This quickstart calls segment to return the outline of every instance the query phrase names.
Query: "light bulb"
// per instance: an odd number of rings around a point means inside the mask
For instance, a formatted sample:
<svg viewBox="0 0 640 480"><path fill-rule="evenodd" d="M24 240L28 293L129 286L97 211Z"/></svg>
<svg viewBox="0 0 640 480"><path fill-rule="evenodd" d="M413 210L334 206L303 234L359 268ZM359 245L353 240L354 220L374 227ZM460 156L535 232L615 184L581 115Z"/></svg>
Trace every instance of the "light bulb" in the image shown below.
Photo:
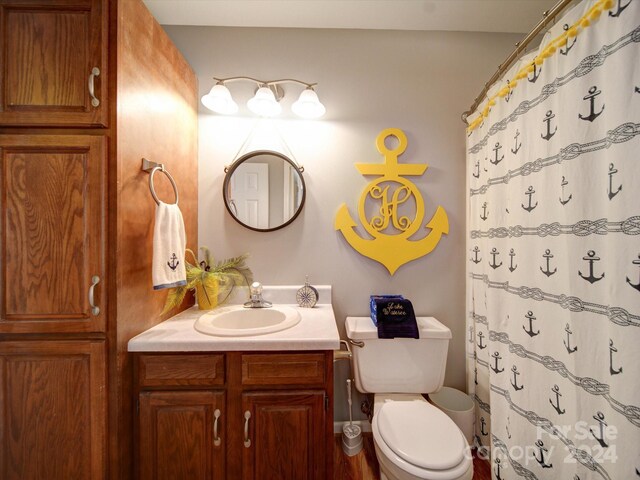
<svg viewBox="0 0 640 480"><path fill-rule="evenodd" d="M235 114L238 110L238 105L233 100L227 87L221 83L218 83L212 88L208 94L204 95L201 99L202 104L207 108L217 113L224 114Z"/></svg>
<svg viewBox="0 0 640 480"><path fill-rule="evenodd" d="M313 89L309 88L303 90L298 100L292 104L292 111L300 117L309 119L318 118L324 115L326 111L324 105L320 102L316 93Z"/></svg>
<svg viewBox="0 0 640 480"><path fill-rule="evenodd" d="M267 86L263 86L258 89L254 97L248 101L247 105L250 110L254 113L261 116L270 117L277 115L281 112L282 108L280 104L277 101L271 89Z"/></svg>

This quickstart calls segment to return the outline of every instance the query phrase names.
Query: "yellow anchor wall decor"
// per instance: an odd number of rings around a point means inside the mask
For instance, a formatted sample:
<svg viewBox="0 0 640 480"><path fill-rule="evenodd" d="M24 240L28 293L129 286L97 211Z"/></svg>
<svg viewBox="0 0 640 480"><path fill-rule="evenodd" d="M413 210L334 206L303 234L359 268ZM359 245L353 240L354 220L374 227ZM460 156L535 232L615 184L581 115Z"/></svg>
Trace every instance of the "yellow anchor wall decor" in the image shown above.
<svg viewBox="0 0 640 480"><path fill-rule="evenodd" d="M356 168L363 175L375 175L380 177L370 182L362 192L358 209L359 217L363 227L372 239L363 238L355 230L356 224L344 202L339 208L334 225L336 230L340 230L347 241L357 252L384 265L392 276L402 264L404 264L428 254L437 246L443 234L449 234L448 216L440 205L425 227L431 230L425 237L418 240L408 239L420 229L424 216L424 201L418 187L403 176L421 176L428 169L428 164L398 164L398 158L407 148L407 137L401 129L389 128L382 131L376 138L376 147L386 160L383 164L370 164L356 163ZM400 214L399 207L413 198L415 205L415 214L413 218ZM378 207L377 214L367 219L365 205L368 199ZM388 149L385 143L386 138L391 136L397 138L398 144L395 149ZM393 229L395 233L382 233L389 229Z"/></svg>

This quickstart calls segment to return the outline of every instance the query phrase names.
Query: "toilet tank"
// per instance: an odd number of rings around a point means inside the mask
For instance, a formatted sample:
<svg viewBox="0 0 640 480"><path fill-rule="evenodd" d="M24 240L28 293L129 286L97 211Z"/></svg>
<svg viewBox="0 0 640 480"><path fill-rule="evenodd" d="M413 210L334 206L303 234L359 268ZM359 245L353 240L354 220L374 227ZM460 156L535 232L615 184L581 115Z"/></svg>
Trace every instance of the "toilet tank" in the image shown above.
<svg viewBox="0 0 640 480"><path fill-rule="evenodd" d="M417 317L420 339L407 338L383 339L378 338L377 328L369 317L347 317L345 325L347 337L357 343L362 342L362 347L352 344L353 366L356 386L359 391L365 393L433 393L439 390L443 385L449 341L452 335L450 329L432 317Z"/></svg>

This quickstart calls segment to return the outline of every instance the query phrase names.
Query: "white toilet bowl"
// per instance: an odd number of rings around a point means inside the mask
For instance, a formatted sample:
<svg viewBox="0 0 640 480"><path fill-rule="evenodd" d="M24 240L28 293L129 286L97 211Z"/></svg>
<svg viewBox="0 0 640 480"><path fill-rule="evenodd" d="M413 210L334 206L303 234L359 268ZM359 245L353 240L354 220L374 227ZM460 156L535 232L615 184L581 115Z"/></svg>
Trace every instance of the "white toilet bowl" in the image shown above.
<svg viewBox="0 0 640 480"><path fill-rule="evenodd" d="M421 395L403 394L375 394L374 411L372 426L375 449L380 466L382 480L473 480L473 463L470 449L463 434L458 427L448 416L425 400Z"/></svg>

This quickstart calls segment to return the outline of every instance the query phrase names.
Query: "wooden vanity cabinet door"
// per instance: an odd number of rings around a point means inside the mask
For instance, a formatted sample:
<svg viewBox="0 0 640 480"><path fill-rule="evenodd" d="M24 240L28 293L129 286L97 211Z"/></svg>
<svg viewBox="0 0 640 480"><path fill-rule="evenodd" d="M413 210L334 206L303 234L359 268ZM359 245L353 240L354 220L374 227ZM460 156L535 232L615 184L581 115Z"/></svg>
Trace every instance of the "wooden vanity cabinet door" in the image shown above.
<svg viewBox="0 0 640 480"><path fill-rule="evenodd" d="M325 391L282 391L248 392L242 393L242 404L243 422L246 421L246 412L250 413L248 424L248 434L251 445L242 445L242 480L325 480L325 414Z"/></svg>
<svg viewBox="0 0 640 480"><path fill-rule="evenodd" d="M0 8L0 126L106 126L108 112L107 89L108 7L107 0L48 0L44 3L27 0L1 0ZM95 67L101 72L93 81L95 95L99 100L99 105L93 105L89 90L89 75Z"/></svg>
<svg viewBox="0 0 640 480"><path fill-rule="evenodd" d="M48 333L105 332L107 281L105 277L104 256L106 234L105 215L106 138L97 136L51 135L0 135L0 203L2 207L0 236L0 333ZM101 280L93 289L94 304L99 310L92 309L89 300L89 291L95 275Z"/></svg>
<svg viewBox="0 0 640 480"><path fill-rule="evenodd" d="M53 480L95 480L106 479L106 380L105 367L106 349L104 340L24 340L20 341L0 341L0 479L7 480L42 479Z"/></svg>
<svg viewBox="0 0 640 480"><path fill-rule="evenodd" d="M226 436L224 431L227 421L224 392L208 391L154 391L141 393L139 399L139 479L144 480L223 480L225 476L225 464ZM220 410L217 433L220 441L215 441L214 430L216 409Z"/></svg>

